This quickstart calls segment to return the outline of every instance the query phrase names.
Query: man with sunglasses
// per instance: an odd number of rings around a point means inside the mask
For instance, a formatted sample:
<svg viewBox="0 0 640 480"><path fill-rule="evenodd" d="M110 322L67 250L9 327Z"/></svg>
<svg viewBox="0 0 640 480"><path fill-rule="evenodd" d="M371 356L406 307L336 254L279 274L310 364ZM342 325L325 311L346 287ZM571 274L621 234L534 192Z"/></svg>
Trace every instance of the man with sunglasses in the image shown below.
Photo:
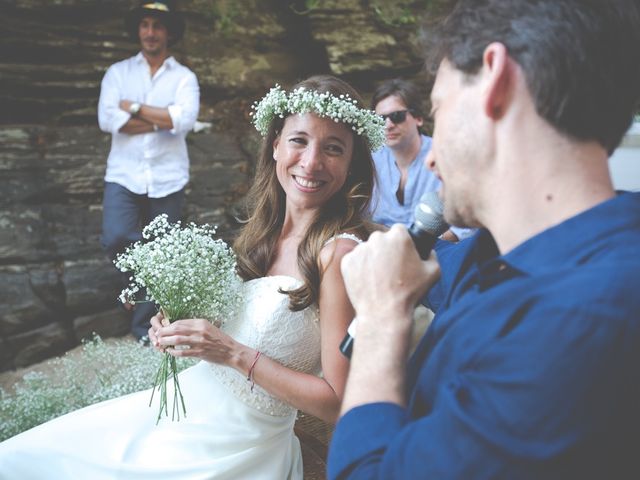
<svg viewBox="0 0 640 480"><path fill-rule="evenodd" d="M373 153L373 157L376 167L377 177L372 205L374 222L389 226L399 223L409 226L413 221L415 207L424 193L439 190L440 182L434 173L424 167L424 160L431 147L431 138L422 133L423 117L422 96L414 84L402 79L391 79L378 86L372 97L372 108L385 119L386 146ZM453 241L467 237L474 230L453 228L444 234L443 238Z"/></svg>

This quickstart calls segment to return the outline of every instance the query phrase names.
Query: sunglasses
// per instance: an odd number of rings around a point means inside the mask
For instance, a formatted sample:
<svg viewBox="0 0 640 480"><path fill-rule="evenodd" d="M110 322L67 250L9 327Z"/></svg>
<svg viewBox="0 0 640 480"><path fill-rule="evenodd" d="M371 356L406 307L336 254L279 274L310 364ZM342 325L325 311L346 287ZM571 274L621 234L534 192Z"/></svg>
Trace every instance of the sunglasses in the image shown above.
<svg viewBox="0 0 640 480"><path fill-rule="evenodd" d="M381 116L384 121L388 118L391 122L395 124L399 124L403 123L406 119L406 114L412 112L408 109L404 110L401 110L382 115Z"/></svg>

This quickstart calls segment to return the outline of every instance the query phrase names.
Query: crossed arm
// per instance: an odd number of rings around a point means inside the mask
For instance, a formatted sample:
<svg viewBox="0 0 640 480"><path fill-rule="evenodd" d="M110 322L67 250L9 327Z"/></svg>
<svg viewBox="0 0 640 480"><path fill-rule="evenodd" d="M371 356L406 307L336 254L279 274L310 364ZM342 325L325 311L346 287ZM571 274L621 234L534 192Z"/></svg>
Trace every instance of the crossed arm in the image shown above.
<svg viewBox="0 0 640 480"><path fill-rule="evenodd" d="M152 132L158 130L169 130L173 133L186 132L192 129L197 118L199 107L199 87L195 75L191 74L185 76L178 86L172 104L166 107L160 107L143 104L137 114L133 117L129 112L133 100L122 99L123 83L125 81L115 69L110 68L103 78L98 106L98 119L100 127L103 131L113 134L124 133L133 135Z"/></svg>
<svg viewBox="0 0 640 480"><path fill-rule="evenodd" d="M143 104L136 116L132 116L120 129L120 132L134 135L135 134L147 133L159 130L169 130L173 128L173 123L168 108L155 107ZM128 113L130 107L133 102L129 100L120 100L119 105L120 109Z"/></svg>

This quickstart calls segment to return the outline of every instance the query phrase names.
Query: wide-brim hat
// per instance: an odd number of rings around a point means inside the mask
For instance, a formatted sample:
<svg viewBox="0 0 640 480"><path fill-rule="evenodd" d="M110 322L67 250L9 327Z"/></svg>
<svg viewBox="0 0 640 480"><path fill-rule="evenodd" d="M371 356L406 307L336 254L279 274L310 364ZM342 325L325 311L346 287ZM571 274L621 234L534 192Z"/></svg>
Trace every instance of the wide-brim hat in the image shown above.
<svg viewBox="0 0 640 480"><path fill-rule="evenodd" d="M141 0L139 6L131 10L125 18L125 28L133 42L139 42L139 25L142 18L146 16L153 16L159 18L166 27L169 33L169 46L173 45L183 37L185 29L185 22L183 17L175 8L175 1L168 0L162 1L149 1Z"/></svg>

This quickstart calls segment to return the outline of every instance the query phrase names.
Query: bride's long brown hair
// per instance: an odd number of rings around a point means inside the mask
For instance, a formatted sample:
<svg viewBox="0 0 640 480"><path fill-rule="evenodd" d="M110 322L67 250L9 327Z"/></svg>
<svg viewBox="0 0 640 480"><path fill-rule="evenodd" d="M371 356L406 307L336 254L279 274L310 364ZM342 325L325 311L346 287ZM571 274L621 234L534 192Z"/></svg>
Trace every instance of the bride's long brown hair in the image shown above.
<svg viewBox="0 0 640 480"><path fill-rule="evenodd" d="M298 265L304 284L299 288L285 292L290 298L289 308L294 311L301 310L312 304L317 303L322 272L319 261L319 254L326 241L340 233L347 232L355 234L365 241L373 228L368 213L375 173L372 157L365 138L353 132L354 147L348 176L343 187L322 206L298 247ZM275 117L271 124L268 133L263 141L260 155L257 162L254 181L248 193L247 200L248 219L234 244L238 265L238 273L245 281L265 276L269 269L276 254L276 247L284 220L285 208L285 194L276 175L276 163L273 157L273 143L282 130L285 118ZM297 84L293 89L301 87L319 92L329 92L337 97L347 93L362 109L364 104L356 91L346 82L328 75L311 77Z"/></svg>

